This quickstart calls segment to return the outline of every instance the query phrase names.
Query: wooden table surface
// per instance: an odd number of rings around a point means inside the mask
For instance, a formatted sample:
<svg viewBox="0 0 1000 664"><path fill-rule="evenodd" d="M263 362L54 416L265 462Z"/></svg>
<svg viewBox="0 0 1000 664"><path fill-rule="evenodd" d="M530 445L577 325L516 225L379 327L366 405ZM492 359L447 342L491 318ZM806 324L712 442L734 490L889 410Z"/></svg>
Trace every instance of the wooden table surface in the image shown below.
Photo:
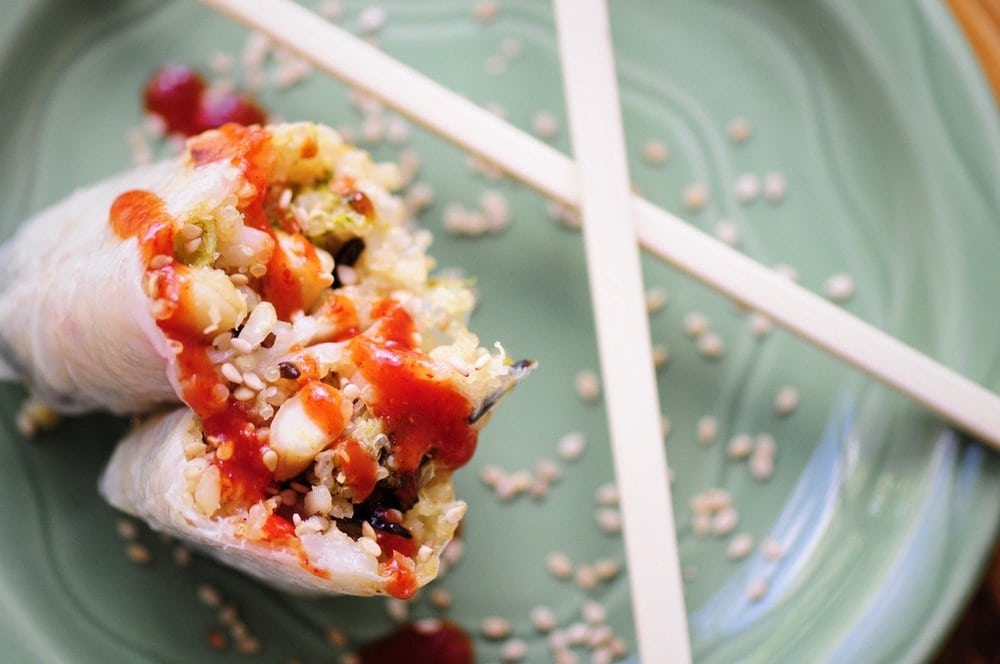
<svg viewBox="0 0 1000 664"><path fill-rule="evenodd" d="M934 660L934 664L1000 664L1000 546L998 546L980 584L954 629ZM984 74L995 92L1000 107L1000 0L946 0L967 36L983 67Z"/></svg>

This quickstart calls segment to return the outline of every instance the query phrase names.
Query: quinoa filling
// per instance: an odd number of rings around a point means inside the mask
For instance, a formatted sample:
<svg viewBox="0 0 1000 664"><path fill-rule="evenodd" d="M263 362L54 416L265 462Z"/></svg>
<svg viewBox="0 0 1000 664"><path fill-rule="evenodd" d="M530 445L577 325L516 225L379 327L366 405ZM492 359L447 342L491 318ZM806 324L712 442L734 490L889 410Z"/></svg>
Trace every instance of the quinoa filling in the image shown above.
<svg viewBox="0 0 1000 664"><path fill-rule="evenodd" d="M194 176L207 183L203 202L177 216L152 191L128 191L115 201L109 221L119 238L137 237L146 266L145 284L154 318L167 339L176 367L176 386L202 423L203 439L184 450L191 503L205 516L227 521L236 537L295 549L302 534L339 530L375 559L391 594L405 598L417 589L417 569L441 551L465 510L460 502L438 515L433 506L451 501L450 472L469 461L490 407L514 384L523 366L510 363L499 345L490 353L464 325L474 298L463 280L430 278L429 233L408 228L401 203L388 192L399 178L393 166L373 163L367 154L348 146L329 128L303 124L261 128L230 125L189 140L187 156ZM320 576L325 574L301 554L302 564Z"/></svg>

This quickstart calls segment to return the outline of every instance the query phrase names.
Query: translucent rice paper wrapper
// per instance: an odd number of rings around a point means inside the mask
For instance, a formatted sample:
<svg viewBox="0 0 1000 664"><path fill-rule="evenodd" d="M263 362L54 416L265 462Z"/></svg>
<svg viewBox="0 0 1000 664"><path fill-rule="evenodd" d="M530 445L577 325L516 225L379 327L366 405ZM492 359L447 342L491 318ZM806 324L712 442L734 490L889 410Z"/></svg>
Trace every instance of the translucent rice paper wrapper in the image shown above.
<svg viewBox="0 0 1000 664"><path fill-rule="evenodd" d="M184 450L188 444L202 441L200 422L188 409L182 408L137 423L127 436L119 443L99 483L100 492L111 505L147 522L153 529L184 540L223 563L246 573L280 590L300 594L344 594L366 596L388 594L389 577L379 574L378 561L347 535L333 527L323 533L299 533L300 547L240 537L234 532L240 519L206 516L195 506L185 475L186 460ZM426 525L422 543L434 552L425 561L416 560L417 585L421 586L438 576L440 554L451 539L458 524L454 516L464 514L465 503L455 500L449 475L441 475L422 488L419 500L408 513L418 517Z"/></svg>
<svg viewBox="0 0 1000 664"><path fill-rule="evenodd" d="M115 235L108 220L113 201L126 190L150 189L164 200L167 211L180 219L206 196L216 196L236 179L233 167L225 163L211 164L195 172L182 161L169 161L142 167L81 190L30 219L0 249L0 379L23 380L35 397L58 411L71 414L100 409L122 414L148 411L159 404L179 401L176 377L168 369L174 358L152 314L152 302L143 290L145 267L136 238L124 240Z"/></svg>

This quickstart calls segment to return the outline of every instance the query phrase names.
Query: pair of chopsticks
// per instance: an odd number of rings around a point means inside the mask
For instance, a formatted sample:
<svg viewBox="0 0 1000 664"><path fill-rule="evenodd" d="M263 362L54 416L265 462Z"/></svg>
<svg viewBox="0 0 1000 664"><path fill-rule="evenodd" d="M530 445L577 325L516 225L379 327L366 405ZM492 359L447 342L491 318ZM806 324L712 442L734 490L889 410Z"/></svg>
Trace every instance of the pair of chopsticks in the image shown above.
<svg viewBox="0 0 1000 664"><path fill-rule="evenodd" d="M953 371L643 199L633 195L631 210L638 240L650 252L743 305L763 313L788 330L908 396L959 428L1000 449L1000 398ZM579 126L588 121L577 106L570 107L579 166L564 155L289 0L201 0L252 29L265 34L342 81L369 94L446 139L502 168L505 172L563 204L577 206L584 202L585 236L607 231L586 221L594 207L585 169L590 169L589 141L598 139ZM627 551L633 576L646 567L668 567L660 587L636 587L633 577L633 600L637 607L652 593L680 595L680 586L673 585L672 541L631 546L637 535L628 515L636 510L632 496L623 496ZM621 444L615 421L632 417L642 431L648 426L649 391L645 374L635 374L636 388L621 400L637 408L620 418L611 396L623 379L603 362L615 446ZM564 18L574 20L574 29L595 30L606 53L602 61L611 59L606 17L597 0L557 0L562 36ZM671 614L646 616L636 613L640 649L648 661L662 661L658 647L682 630L684 616L668 624ZM617 471L637 465L662 466L662 452L650 449L629 460L616 451ZM647 328L645 323L635 328L613 327L610 333L624 345L647 346L634 341ZM640 280L632 275L610 299L633 298ZM606 196L621 200L621 164L613 186L600 185ZM620 249L615 271L630 271L634 256ZM608 306L603 299L595 302L599 332ZM665 498L657 487L649 493L659 514ZM632 237L623 227L626 206L619 208L617 232ZM680 662L688 648L685 631L683 644L674 644ZM592 279L606 265L590 263ZM622 311L632 311L635 303L624 302ZM656 549L665 557L642 556ZM566 44L578 58L576 42ZM586 105L601 101L595 94ZM604 150L620 150L607 142ZM642 400L632 405L629 394ZM647 634L650 623L658 634ZM573 75L566 61L567 80ZM647 352L639 348L636 357Z"/></svg>

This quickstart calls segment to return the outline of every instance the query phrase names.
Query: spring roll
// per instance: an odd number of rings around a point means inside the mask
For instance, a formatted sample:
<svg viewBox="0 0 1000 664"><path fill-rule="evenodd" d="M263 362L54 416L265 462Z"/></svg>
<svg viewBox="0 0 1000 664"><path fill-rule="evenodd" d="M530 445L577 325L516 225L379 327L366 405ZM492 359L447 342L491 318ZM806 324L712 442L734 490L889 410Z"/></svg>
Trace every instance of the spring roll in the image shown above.
<svg viewBox="0 0 1000 664"><path fill-rule="evenodd" d="M183 402L187 407L140 425L116 451L100 487L110 503L160 528L211 549L220 558L280 586L323 592L407 596L435 574L438 555L465 508L451 496L450 473L468 461L492 408L533 365L510 362L500 344L488 351L465 325L475 300L464 279L431 277L430 234L407 225L403 203L388 192L400 180L396 166L373 163L368 154L344 144L332 128L304 123L260 127L226 126L191 139L179 159L141 169L79 193L28 223L1 251L0 351L38 398L64 413L99 408L121 413L145 412L158 404Z"/></svg>

